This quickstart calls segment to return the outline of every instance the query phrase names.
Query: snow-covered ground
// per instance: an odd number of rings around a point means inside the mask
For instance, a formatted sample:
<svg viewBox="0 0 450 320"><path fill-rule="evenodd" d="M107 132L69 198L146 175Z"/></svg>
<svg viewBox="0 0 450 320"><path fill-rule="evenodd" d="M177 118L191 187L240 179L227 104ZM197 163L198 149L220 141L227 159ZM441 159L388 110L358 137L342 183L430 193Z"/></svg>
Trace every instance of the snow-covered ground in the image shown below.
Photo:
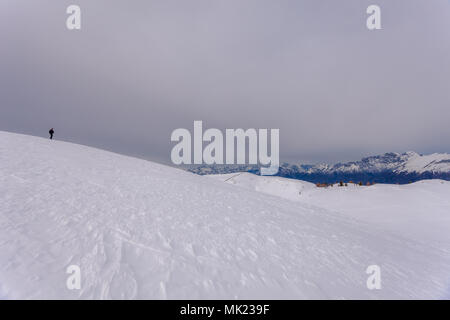
<svg viewBox="0 0 450 320"><path fill-rule="evenodd" d="M157 164L75 144L10 133L0 132L0 297L8 299L21 298L53 298L76 299L103 298L207 299L312 298L449 298L450 290L449 201L445 196L450 190L448 182L428 181L407 186L375 186L357 189L317 189L313 184L274 177L259 177L245 174L237 177L205 177ZM382 290L369 290L366 286L366 267L374 264L381 266ZM81 269L81 290L69 290L66 286L68 265L79 265Z"/></svg>
<svg viewBox="0 0 450 320"><path fill-rule="evenodd" d="M436 180L424 180L407 185L378 184L370 186L360 186L356 184L350 184L346 187L339 187L336 183L333 187L317 188L313 183L280 177L260 176L248 173L240 173L236 174L212 175L207 177L216 179L245 188L305 204L311 204L342 215L346 215L407 237L415 240L419 240L429 243L435 241L435 245L450 249L450 181Z"/></svg>

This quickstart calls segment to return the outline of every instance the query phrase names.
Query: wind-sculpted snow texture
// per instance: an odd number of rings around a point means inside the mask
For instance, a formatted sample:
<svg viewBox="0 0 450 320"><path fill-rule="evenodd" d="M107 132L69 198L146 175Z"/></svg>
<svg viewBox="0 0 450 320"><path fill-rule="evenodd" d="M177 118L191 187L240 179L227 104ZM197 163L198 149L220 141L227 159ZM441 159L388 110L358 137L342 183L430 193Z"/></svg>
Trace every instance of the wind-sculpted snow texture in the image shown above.
<svg viewBox="0 0 450 320"><path fill-rule="evenodd" d="M99 299L203 299L224 298L228 299L379 298L446 298L449 293L450 254L447 246L416 239L350 215L342 215L313 203L299 202L161 165L75 144L15 134L0 132L0 297L6 299L26 298ZM382 290L368 290L366 268L373 264L380 265L382 272ZM68 290L66 268L77 264L81 270L81 290Z"/></svg>

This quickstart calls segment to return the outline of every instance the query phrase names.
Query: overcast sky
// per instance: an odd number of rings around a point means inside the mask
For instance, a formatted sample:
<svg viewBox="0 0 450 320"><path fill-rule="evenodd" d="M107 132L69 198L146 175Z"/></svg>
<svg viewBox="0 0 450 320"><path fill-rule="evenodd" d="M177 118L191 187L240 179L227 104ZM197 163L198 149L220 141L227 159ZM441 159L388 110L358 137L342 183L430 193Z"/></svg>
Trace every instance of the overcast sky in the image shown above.
<svg viewBox="0 0 450 320"><path fill-rule="evenodd" d="M446 0L338 0L141 0L70 0L0 0L0 130L46 136L50 126L55 128L57 138L164 162L170 161L170 134L176 127L192 129L194 120L203 120L206 128L280 128L280 152L282 160L313 162L332 162L358 159L366 155L413 150L421 153L450 152L450 2ZM66 7L77 3L82 8L82 28L79 32L66 30ZM382 9L382 30L369 31L366 27L366 7L377 3Z"/></svg>

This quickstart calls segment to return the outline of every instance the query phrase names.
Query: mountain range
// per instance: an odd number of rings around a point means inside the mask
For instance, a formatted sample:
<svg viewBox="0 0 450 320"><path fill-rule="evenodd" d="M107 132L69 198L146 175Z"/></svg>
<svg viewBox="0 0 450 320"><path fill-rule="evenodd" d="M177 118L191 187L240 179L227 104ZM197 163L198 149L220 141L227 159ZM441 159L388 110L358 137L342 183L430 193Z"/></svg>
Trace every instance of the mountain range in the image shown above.
<svg viewBox="0 0 450 320"><path fill-rule="evenodd" d="M437 179L450 180L450 154L444 153L437 153L426 155L419 154L415 152L410 151L403 153L396 153L392 152L363 158L359 161L355 161L332 164L301 164L285 163L281 164L279 171L277 175L283 177L303 180L316 183L332 183L340 181L348 182L349 181L367 183L393 183L404 184L426 179ZM249 172L259 174L259 167L255 165L198 165L188 167L187 170L201 175L212 174L224 174L238 172Z"/></svg>

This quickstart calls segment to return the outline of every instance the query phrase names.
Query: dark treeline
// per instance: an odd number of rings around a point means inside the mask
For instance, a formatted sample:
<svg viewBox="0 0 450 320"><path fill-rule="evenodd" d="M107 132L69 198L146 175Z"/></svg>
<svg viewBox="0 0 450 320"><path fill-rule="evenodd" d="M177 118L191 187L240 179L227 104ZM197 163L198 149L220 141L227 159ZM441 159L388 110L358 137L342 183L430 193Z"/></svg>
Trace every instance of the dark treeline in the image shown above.
<svg viewBox="0 0 450 320"><path fill-rule="evenodd" d="M420 173L397 173L388 171L371 173L370 172L354 173L351 172L347 173L334 173L330 174L316 173L297 173L280 168L278 176L289 178L302 180L315 183L337 183L340 181L351 182L349 181L358 182L362 182L363 184L372 183L406 184L426 179L437 179L450 180L450 173L437 173L427 172L419 174Z"/></svg>

